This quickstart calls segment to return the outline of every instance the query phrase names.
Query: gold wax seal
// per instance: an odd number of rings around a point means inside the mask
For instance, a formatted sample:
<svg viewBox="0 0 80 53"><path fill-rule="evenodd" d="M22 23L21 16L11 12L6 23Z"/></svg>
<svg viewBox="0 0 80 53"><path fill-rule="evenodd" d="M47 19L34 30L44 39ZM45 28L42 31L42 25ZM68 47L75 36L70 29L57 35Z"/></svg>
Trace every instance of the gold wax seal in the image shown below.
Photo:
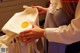
<svg viewBox="0 0 80 53"><path fill-rule="evenodd" d="M23 28L24 28L28 27L29 23L27 22L23 22L21 26Z"/></svg>

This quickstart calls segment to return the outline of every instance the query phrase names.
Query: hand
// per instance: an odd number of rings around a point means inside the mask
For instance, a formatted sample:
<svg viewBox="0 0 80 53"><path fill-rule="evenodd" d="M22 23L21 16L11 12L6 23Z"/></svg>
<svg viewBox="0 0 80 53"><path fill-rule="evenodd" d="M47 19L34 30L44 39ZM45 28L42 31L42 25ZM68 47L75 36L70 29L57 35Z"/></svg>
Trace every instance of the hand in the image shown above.
<svg viewBox="0 0 80 53"><path fill-rule="evenodd" d="M45 8L41 6L32 6L32 8L37 8L40 15L41 14L45 14L47 12L47 8Z"/></svg>
<svg viewBox="0 0 80 53"><path fill-rule="evenodd" d="M44 37L44 29L42 29L39 27L33 24L33 28L29 30L24 31L19 34L20 35L19 38L22 42L27 43L28 43L42 37Z"/></svg>

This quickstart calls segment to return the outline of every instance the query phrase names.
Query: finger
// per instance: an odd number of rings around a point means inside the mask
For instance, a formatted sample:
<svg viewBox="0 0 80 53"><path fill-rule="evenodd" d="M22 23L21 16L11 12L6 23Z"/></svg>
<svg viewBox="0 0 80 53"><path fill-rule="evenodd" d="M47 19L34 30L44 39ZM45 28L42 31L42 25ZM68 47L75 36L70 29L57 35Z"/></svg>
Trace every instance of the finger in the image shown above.
<svg viewBox="0 0 80 53"><path fill-rule="evenodd" d="M36 24L32 24L33 29L34 28L38 27Z"/></svg>
<svg viewBox="0 0 80 53"><path fill-rule="evenodd" d="M43 7L42 9L42 6L33 6L31 7L36 8L40 11L42 11Z"/></svg>
<svg viewBox="0 0 80 53"><path fill-rule="evenodd" d="M38 6L33 6L32 4L32 8L38 8Z"/></svg>
<svg viewBox="0 0 80 53"><path fill-rule="evenodd" d="M30 39L31 38L31 34L30 36L26 36L21 39Z"/></svg>
<svg viewBox="0 0 80 53"><path fill-rule="evenodd" d="M35 6L31 6L33 8L37 8Z"/></svg>
<svg viewBox="0 0 80 53"><path fill-rule="evenodd" d="M44 14L44 11L40 11L42 12L39 12L39 14Z"/></svg>
<svg viewBox="0 0 80 53"><path fill-rule="evenodd" d="M31 39L36 39L31 36L29 37L25 37L24 36L23 41L26 40L27 41Z"/></svg>
<svg viewBox="0 0 80 53"><path fill-rule="evenodd" d="M21 42L25 42L23 41L24 39L19 37L19 39Z"/></svg>
<svg viewBox="0 0 80 53"><path fill-rule="evenodd" d="M19 36L22 37L28 37L34 35L33 32L29 32L31 33L24 33L26 34Z"/></svg>
<svg viewBox="0 0 80 53"><path fill-rule="evenodd" d="M31 35L30 35L26 37L23 37L23 40L27 40L34 39L36 38Z"/></svg>
<svg viewBox="0 0 80 53"><path fill-rule="evenodd" d="M32 28L36 27L35 26L35 24L32 24Z"/></svg>
<svg viewBox="0 0 80 53"><path fill-rule="evenodd" d="M31 39L32 38L26 37L22 37L24 38L19 38L20 41L25 42Z"/></svg>
<svg viewBox="0 0 80 53"><path fill-rule="evenodd" d="M19 40L23 40L25 38L23 37L19 37Z"/></svg>
<svg viewBox="0 0 80 53"><path fill-rule="evenodd" d="M32 38L33 39L28 39L24 41L26 44L31 42L35 40Z"/></svg>
<svg viewBox="0 0 80 53"><path fill-rule="evenodd" d="M33 6L33 5L30 7L39 9L41 7L37 6Z"/></svg>
<svg viewBox="0 0 80 53"><path fill-rule="evenodd" d="M19 34L19 39L22 39L24 37L22 33L20 36Z"/></svg>
<svg viewBox="0 0 80 53"><path fill-rule="evenodd" d="M31 39L23 39L22 42L26 43Z"/></svg>
<svg viewBox="0 0 80 53"><path fill-rule="evenodd" d="M33 30L27 30L20 32L19 35L20 35L31 32Z"/></svg>

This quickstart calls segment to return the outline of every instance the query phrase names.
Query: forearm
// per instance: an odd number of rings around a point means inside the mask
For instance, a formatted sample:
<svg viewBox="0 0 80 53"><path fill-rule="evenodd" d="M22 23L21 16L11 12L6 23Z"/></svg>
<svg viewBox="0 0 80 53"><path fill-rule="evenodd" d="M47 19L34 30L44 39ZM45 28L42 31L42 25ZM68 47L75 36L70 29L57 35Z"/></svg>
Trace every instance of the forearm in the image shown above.
<svg viewBox="0 0 80 53"><path fill-rule="evenodd" d="M80 41L80 26L79 22L80 18L78 19L76 19L71 22L71 25L70 23L67 27L67 25L65 26L61 26L58 28L46 28L45 31L45 37L49 40L47 41L54 42L55 42L67 44L71 44L75 42Z"/></svg>

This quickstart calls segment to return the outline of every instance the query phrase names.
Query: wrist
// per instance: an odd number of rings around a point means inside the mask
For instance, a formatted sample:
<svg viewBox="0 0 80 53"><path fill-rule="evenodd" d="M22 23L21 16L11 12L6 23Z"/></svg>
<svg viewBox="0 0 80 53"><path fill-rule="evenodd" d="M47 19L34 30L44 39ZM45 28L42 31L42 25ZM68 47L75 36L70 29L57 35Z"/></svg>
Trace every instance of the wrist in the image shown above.
<svg viewBox="0 0 80 53"><path fill-rule="evenodd" d="M45 29L43 29L41 30L42 34L41 36L44 37L45 35Z"/></svg>

